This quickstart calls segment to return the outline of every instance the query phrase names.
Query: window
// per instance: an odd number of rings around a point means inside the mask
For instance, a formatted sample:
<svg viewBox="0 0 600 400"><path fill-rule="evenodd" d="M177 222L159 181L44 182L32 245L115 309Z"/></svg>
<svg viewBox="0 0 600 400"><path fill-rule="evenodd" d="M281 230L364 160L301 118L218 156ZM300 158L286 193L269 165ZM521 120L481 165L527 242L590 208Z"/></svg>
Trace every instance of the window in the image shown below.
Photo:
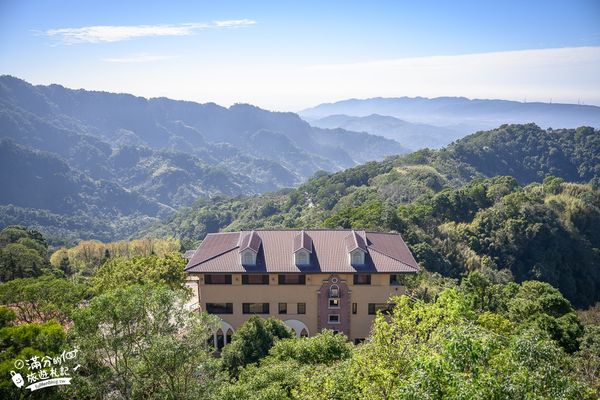
<svg viewBox="0 0 600 400"><path fill-rule="evenodd" d="M230 284L232 283L232 279L231 275L227 274L205 274L204 277L205 284Z"/></svg>
<svg viewBox="0 0 600 400"><path fill-rule="evenodd" d="M364 256L365 256L363 252L359 250L356 250L351 253L351 264L354 265L363 265L364 263Z"/></svg>
<svg viewBox="0 0 600 400"><path fill-rule="evenodd" d="M371 283L371 275L369 274L355 274L353 277L353 283L356 285L370 285Z"/></svg>
<svg viewBox="0 0 600 400"><path fill-rule="evenodd" d="M308 333L306 329L304 328L303 328L300 334L300 337L308 337Z"/></svg>
<svg viewBox="0 0 600 400"><path fill-rule="evenodd" d="M304 303L297 303L297 314L306 314L306 304Z"/></svg>
<svg viewBox="0 0 600 400"><path fill-rule="evenodd" d="M339 314L329 314L328 317L328 323L335 324L339 323L340 318Z"/></svg>
<svg viewBox="0 0 600 400"><path fill-rule="evenodd" d="M278 306L278 313L281 314L287 314L287 303L279 303Z"/></svg>
<svg viewBox="0 0 600 400"><path fill-rule="evenodd" d="M369 303L368 306L368 314L370 315L374 315L379 311L380 311L385 314L390 313L393 307L393 304L381 303Z"/></svg>
<svg viewBox="0 0 600 400"><path fill-rule="evenodd" d="M296 265L305 266L310 264L310 257L308 252L303 250L300 250L295 253L295 263Z"/></svg>
<svg viewBox="0 0 600 400"><path fill-rule="evenodd" d="M402 283L400 274L391 274L390 277L390 285L401 285Z"/></svg>
<svg viewBox="0 0 600 400"><path fill-rule="evenodd" d="M329 309L339 309L340 307L340 302L339 298L330 298L329 301Z"/></svg>
<svg viewBox="0 0 600 400"><path fill-rule="evenodd" d="M305 285L306 277L305 275L301 274L280 274L278 277L278 283L281 285Z"/></svg>
<svg viewBox="0 0 600 400"><path fill-rule="evenodd" d="M354 340L354 344L357 345L362 343L366 340L363 338L355 338Z"/></svg>
<svg viewBox="0 0 600 400"><path fill-rule="evenodd" d="M255 265L256 263L256 255L253 251L249 250L247 250L242 253L242 265Z"/></svg>
<svg viewBox="0 0 600 400"><path fill-rule="evenodd" d="M233 303L206 303L206 311L210 314L233 314Z"/></svg>
<svg viewBox="0 0 600 400"><path fill-rule="evenodd" d="M267 274L250 274L246 275L242 275L242 284L247 285L268 285L269 283L269 275Z"/></svg>
<svg viewBox="0 0 600 400"><path fill-rule="evenodd" d="M352 314L357 314L357 303L352 303Z"/></svg>
<svg viewBox="0 0 600 400"><path fill-rule="evenodd" d="M335 285L331 285L329 289L329 297L332 298L338 298L340 297L339 288L338 286L334 284Z"/></svg>
<svg viewBox="0 0 600 400"><path fill-rule="evenodd" d="M244 303L242 304L243 308L243 314L269 314L269 303Z"/></svg>

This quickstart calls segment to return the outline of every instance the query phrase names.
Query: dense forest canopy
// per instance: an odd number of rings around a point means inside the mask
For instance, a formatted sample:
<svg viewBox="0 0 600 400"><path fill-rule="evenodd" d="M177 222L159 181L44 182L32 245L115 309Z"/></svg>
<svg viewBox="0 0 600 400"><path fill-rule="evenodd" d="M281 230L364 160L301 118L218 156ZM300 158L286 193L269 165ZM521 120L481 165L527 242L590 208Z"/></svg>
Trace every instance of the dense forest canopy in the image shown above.
<svg viewBox="0 0 600 400"><path fill-rule="evenodd" d="M155 226L142 232L155 236L176 235L190 249L209 232L261 228L301 228L316 227L368 229L400 232L411 248L418 262L429 270L454 278L483 267L509 271L517 281L536 279L551 283L578 306L586 306L600 300L600 235L597 227L600 221L600 133L592 128L546 130L530 125L506 125L492 131L480 132L458 141L439 151L425 150L364 165L333 174L320 173L298 188L252 197L230 199L221 197L199 201L192 207L180 211L166 223Z"/></svg>
<svg viewBox="0 0 600 400"><path fill-rule="evenodd" d="M76 347L79 367L71 385L44 389L44 398L191 399L303 399L530 398L594 399L600 392L600 315L598 306L577 314L569 301L552 285L537 281L512 282L510 272L488 268L470 272L461 282L425 271L416 276L405 276L407 295L391 298L389 312L377 314L371 334L363 344L352 345L344 335L325 330L309 338L296 338L280 320L252 317L236 330L218 358L206 343L218 325L218 318L186 307L190 293L184 289L183 258L177 253L143 255L149 247L167 250L169 242L136 243L127 248L122 242L103 246L107 249L120 249L120 254L108 255L100 264L91 256L86 275L74 269L61 270L50 267L47 253L42 257L48 269L43 272L31 271L0 284L0 375L9 376L16 359L55 357ZM0 239L5 246L29 238L43 251L44 238L37 232L19 227L9 227L0 232ZM18 391L8 378L0 383L0 397L8 399L30 398L32 394ZM88 244L70 255L96 249ZM68 263L70 249L60 252Z"/></svg>
<svg viewBox="0 0 600 400"><path fill-rule="evenodd" d="M16 358L55 356L72 347L79 348L81 367L70 386L44 389L46 398L121 398L294 399L539 398L594 399L600 392L600 298L600 244L599 131L585 127L574 130L543 130L534 125L509 125L460 140L441 150L424 150L332 174L320 172L300 187L252 197L202 199L165 222L145 228L139 239L106 243L90 240L57 249L39 230L13 224L0 230L0 375L9 376ZM186 305L190 294L185 288L181 250L195 246L208 232L271 227L305 228L310 227L351 228L401 232L424 271L416 276L403 278L408 295L390 299L390 314L378 314L369 338L361 345L352 345L345 336L326 331L309 338L295 338L279 320L251 318L235 332L218 359L206 342L219 322L212 316L191 311ZM1 398L22 398L8 378L0 383Z"/></svg>

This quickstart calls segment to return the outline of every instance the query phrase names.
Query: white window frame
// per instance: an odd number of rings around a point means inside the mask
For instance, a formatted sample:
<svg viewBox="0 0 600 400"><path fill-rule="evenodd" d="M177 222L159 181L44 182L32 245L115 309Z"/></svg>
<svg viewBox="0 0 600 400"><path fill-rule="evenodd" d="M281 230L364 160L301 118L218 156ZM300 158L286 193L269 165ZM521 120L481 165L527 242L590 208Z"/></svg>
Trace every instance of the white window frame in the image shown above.
<svg viewBox="0 0 600 400"><path fill-rule="evenodd" d="M339 324L340 322L340 314L328 314L328 323L331 324ZM337 317L337 321L333 321L332 322L331 317L335 316Z"/></svg>
<svg viewBox="0 0 600 400"><path fill-rule="evenodd" d="M336 298L329 298L328 307L330 309L340 309L340 298L338 297ZM337 301L337 306L332 306L331 303L332 299L333 300Z"/></svg>

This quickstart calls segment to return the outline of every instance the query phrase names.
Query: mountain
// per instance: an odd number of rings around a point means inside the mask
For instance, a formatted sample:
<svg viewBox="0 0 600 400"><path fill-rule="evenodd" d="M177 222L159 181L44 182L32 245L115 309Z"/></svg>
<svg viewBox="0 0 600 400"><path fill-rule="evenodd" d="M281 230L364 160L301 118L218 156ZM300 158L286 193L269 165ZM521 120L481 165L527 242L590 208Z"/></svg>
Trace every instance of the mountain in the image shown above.
<svg viewBox="0 0 600 400"><path fill-rule="evenodd" d="M299 112L302 117L313 120L329 116L342 114L358 117L367 117L374 114L396 117L409 122L427 124L447 128L465 135L475 131L493 128L505 124L535 123L542 127L565 128L574 128L580 126L600 127L600 107L586 105L558 104L534 102L528 103L503 100L492 100L470 99L462 97L414 98L401 97L391 98L349 99L333 103L326 103Z"/></svg>
<svg viewBox="0 0 600 400"><path fill-rule="evenodd" d="M200 200L191 207L180 210L165 223L159 223L141 232L141 236L177 236L190 249L209 232L267 228L350 228L401 232L419 263L430 271L456 278L474 269L502 271L519 281L535 279L550 282L578 306L586 306L600 299L600 199L600 131L589 127L573 129L545 130L533 124L521 125L504 125L496 129L470 135L440 150L422 150L406 155L388 158L381 162L373 162L332 174L319 174L298 188L244 198L215 198L210 201Z"/></svg>
<svg viewBox="0 0 600 400"><path fill-rule="evenodd" d="M362 117L351 116L342 114L337 114L315 119L305 117L310 124L317 127L330 129L341 128L351 131L364 132L382 136L396 141L413 150L417 150L423 148L440 148L463 136L460 129L454 129L419 123L411 123L394 117L375 114Z"/></svg>
<svg viewBox="0 0 600 400"><path fill-rule="evenodd" d="M121 148L131 146L142 148L147 157L160 159L148 173L150 176L162 170L176 170L192 162L203 171L190 172L194 180L206 170L221 170L234 175L228 178L238 186L237 193L255 193L299 184L318 170L334 171L356 165L365 160L380 159L388 155L406 152L399 144L388 139L360 133L361 140L378 144L366 149L354 142L355 132L347 138L334 131L313 128L295 114L271 112L240 103L226 109L213 103L205 104L172 100L164 98L147 99L130 95L67 89L59 85L33 86L16 78L3 75L0 79L0 130L2 137L10 137L20 144L58 154L74 167L83 170L96 179L111 179L121 182L122 172L112 165L110 157ZM264 140L276 142L277 152L267 147L258 147ZM194 197L211 192L211 187L194 190ZM194 198L175 199L174 204L189 202ZM287 153L298 155L295 161L287 161ZM168 197L176 194L161 192L158 196ZM191 186L201 186L196 182L188 180ZM175 161L184 154L189 159ZM340 140L331 141L333 136Z"/></svg>
<svg viewBox="0 0 600 400"><path fill-rule="evenodd" d="M10 76L0 76L0 138L9 139L31 158L39 158L38 150L53 156L80 178L55 181L56 185L66 184L64 196L77 184L86 185L81 191L90 195L93 190L105 190L105 184L118 191L140 197L155 205L154 209L140 212L148 218L157 218L202 198L218 195L232 196L262 193L280 188L297 186L318 171L337 171L365 162L408 151L395 141L365 133L312 127L295 114L266 111L250 105L239 104L226 108L212 103L204 104L160 98L147 99L131 95L68 89L58 85L36 86ZM24 192L16 190L10 198L3 198L0 206L10 206L11 213L23 213L22 208L30 210L27 215L33 220L45 212L70 218L70 210L45 207L43 202L34 206ZM33 183L39 174L36 168L43 163L20 163L17 167L31 170L22 172L27 185ZM96 220L109 216L101 206L94 217L89 209L86 215ZM112 241L125 235L116 226ZM92 230L86 230L85 238L96 238ZM9 164L7 180L16 167ZM102 199L102 193L95 193L95 198ZM70 237L76 234L67 230L65 234Z"/></svg>
<svg viewBox="0 0 600 400"><path fill-rule="evenodd" d="M33 150L17 144L13 140L3 139L0 142L0 184L2 188L0 192L0 225L24 224L46 226L46 230L57 236L77 239L68 235L73 231L81 232L83 236L95 236L104 240L110 240L111 234L116 228L123 233L131 235L149 222L174 212L172 208L109 181L92 179L84 173L73 169L62 159L51 153Z"/></svg>

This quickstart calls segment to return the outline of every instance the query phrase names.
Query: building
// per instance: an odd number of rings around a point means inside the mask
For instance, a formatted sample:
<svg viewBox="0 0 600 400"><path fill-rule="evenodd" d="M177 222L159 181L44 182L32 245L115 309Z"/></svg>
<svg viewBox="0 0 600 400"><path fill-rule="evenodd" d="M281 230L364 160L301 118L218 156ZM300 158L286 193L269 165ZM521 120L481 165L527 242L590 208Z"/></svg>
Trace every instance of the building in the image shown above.
<svg viewBox="0 0 600 400"><path fill-rule="evenodd" d="M185 270L188 275L187 284L195 294L194 303L201 309L219 316L222 320L222 326L214 335L215 346L220 348L229 341L236 328L254 314L282 319L299 337L313 335L325 329L342 332L356 343L368 336L372 322L377 310L386 309L389 296L403 294L401 274L415 274L420 268L399 234L344 230L259 230L251 231L209 234L190 258Z"/></svg>

